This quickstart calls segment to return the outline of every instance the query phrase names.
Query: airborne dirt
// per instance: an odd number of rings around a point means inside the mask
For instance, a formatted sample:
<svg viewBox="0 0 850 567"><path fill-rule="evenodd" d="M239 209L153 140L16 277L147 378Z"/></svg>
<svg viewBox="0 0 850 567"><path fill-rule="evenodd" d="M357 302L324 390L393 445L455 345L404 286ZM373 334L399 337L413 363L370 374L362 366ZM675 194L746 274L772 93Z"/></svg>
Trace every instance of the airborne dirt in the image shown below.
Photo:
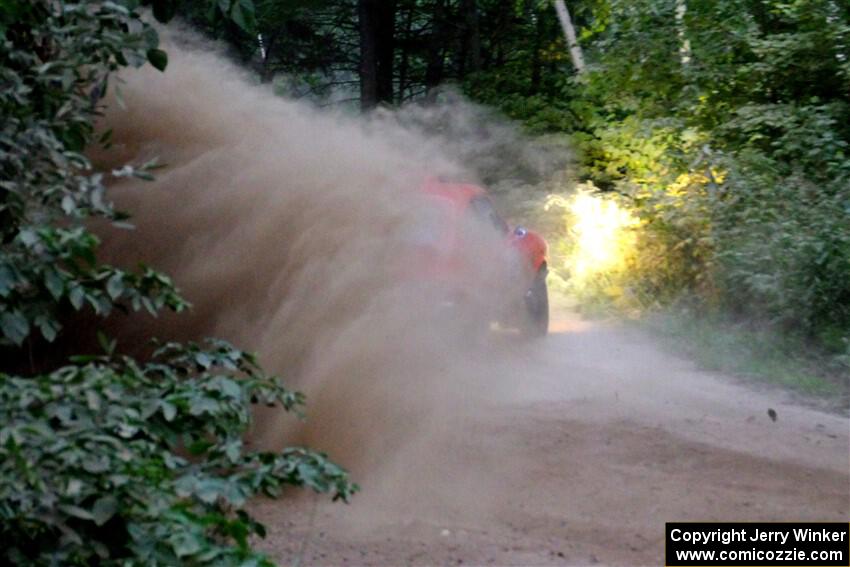
<svg viewBox="0 0 850 567"><path fill-rule="evenodd" d="M126 110L114 102L103 120L113 131L114 148L94 156L99 167L112 168L161 156L166 165L153 182L123 181L111 187L117 204L132 213L137 231L108 233L106 258L127 265L142 260L171 274L195 307L189 316L120 321L123 345L142 344L146 334L167 338L221 337L259 353L264 366L307 394L307 422L273 412L259 414L251 443L270 450L301 442L325 451L350 470L363 489L348 506L303 494L255 505L271 532L260 545L283 564L319 565L354 564L660 564L665 520L846 520L849 512L848 419L793 405L776 392L757 392L665 353L641 334L610 324L587 324L564 313L555 318L551 336L537 342L479 328L480 314L511 293L511 258L499 256L499 243L475 234L467 267L478 276L467 287L475 301L467 312L434 313L444 290L441 283L411 278L405 246L421 238L417 187L428 174L470 179L492 164L492 151L445 134L432 136L391 115L364 121L341 114L323 113L253 86L215 54L169 46L169 72L127 73L122 87ZM447 128L464 122L466 109L453 107ZM481 155L491 155L489 164L474 164ZM484 128L485 139L503 135Z"/></svg>
<svg viewBox="0 0 850 567"><path fill-rule="evenodd" d="M664 521L846 521L850 513L850 444L847 418L799 406L778 390L757 391L728 377L698 370L691 362L662 351L649 336L614 324L588 323L562 312L553 323L553 334L538 343L494 348L495 368L514 383L514 389L469 401L469 412L443 424L443 432L418 446L419 459L406 458L394 475L411 481L388 492L381 476L362 477L363 490L350 506L320 502L314 498L299 498L295 510L266 501L257 509L272 531L262 547L286 565L439 565L472 564L509 565L663 565ZM767 413L769 407L778 413L774 423Z"/></svg>

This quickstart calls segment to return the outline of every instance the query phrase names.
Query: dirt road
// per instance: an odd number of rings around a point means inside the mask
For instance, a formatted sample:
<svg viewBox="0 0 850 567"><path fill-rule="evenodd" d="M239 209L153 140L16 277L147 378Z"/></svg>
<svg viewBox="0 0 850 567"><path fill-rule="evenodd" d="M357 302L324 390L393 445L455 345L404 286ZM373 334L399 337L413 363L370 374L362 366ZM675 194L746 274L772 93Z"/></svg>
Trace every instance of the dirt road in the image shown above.
<svg viewBox="0 0 850 567"><path fill-rule="evenodd" d="M780 391L759 389L731 378L700 371L692 363L665 350L641 332L612 324L588 323L564 314L553 323L553 334L537 344L519 346L508 340L492 350L486 362L512 378L510 387L467 401L468 410L442 423L439 432L424 436L410 451L414 456L360 479L363 489L351 505L329 504L313 495L281 503L261 502L257 512L271 529L263 547L283 564L318 565L443 565L454 564L539 565L662 565L664 521L822 520L847 521L850 516L850 447L848 418L802 406ZM775 422L768 415L769 407L778 414Z"/></svg>

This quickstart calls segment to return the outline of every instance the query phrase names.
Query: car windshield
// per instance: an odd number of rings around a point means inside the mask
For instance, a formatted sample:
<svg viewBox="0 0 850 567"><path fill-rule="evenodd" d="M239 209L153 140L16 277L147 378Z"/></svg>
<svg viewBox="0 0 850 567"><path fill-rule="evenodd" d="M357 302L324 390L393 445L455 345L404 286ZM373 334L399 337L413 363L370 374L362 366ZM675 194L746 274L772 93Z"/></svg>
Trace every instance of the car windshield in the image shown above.
<svg viewBox="0 0 850 567"><path fill-rule="evenodd" d="M507 224L496 211L488 197L484 196L479 196L474 198L470 202L470 208L473 214L476 218L485 222L496 228L496 230L503 234L508 232L509 228Z"/></svg>

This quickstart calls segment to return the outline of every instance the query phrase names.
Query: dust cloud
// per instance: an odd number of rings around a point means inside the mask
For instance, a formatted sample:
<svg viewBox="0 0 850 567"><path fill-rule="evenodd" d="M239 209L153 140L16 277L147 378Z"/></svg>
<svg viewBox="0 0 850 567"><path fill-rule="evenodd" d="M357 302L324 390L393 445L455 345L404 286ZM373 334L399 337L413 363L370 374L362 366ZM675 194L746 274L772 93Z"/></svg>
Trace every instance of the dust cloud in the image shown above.
<svg viewBox="0 0 850 567"><path fill-rule="evenodd" d="M473 276L461 286L472 299L463 311L442 312L443 283L415 276L408 247L421 220L423 179L436 176L475 181L493 162L479 146L467 147L450 136L452 121L478 133L473 142L518 146L508 128L474 129L466 112L475 107L465 104L441 108L439 132L428 132L429 109L421 108L401 116L385 112L363 119L283 99L251 83L241 72L210 50L169 46L169 69L163 74L151 69L126 73L120 88L124 105L111 102L102 123L113 130L113 148L94 156L98 167L110 168L158 157L163 164L154 182L122 181L111 188L117 207L132 214L135 231L111 231L105 241L105 259L129 265L144 262L170 274L193 305L191 314L125 322L123 344L134 344L149 336L184 339L218 336L259 354L264 367L307 395L307 421L274 412L259 413L252 441L258 447L277 448L287 444L306 444L326 452L351 471L364 490L361 499L381 491L399 496L415 484L440 481L441 459L440 439L457 434L464 415L505 384L505 375L493 361L484 314L503 307L505 296L521 297L510 276L515 264L490 231L481 230L470 241L465 272ZM475 498L474 482L454 479L459 489L445 498ZM528 168L541 168L542 160L517 152Z"/></svg>
<svg viewBox="0 0 850 567"><path fill-rule="evenodd" d="M118 207L132 213L136 231L108 230L104 259L132 266L141 260L171 274L195 307L189 315L124 319L120 345L142 344L147 336L182 339L219 336L258 353L265 367L307 394L307 421L274 412L258 413L252 443L265 449L307 443L349 468L362 489L348 508L300 493L284 502L253 503L270 532L263 549L294 564L457 564L652 564L664 552L658 518L693 519L694 510L711 520L791 520L847 518L847 420L794 406L778 394L749 391L727 377L707 375L690 362L665 353L639 332L614 326L556 319L552 335L538 344L519 342L513 335L488 332L481 319L518 291L511 286L512 259L503 257L492 233L471 234L465 263L471 279L461 288L472 292L464 310L441 310L446 288L438 279L417 277L415 247L426 207L419 187L431 175L467 180L518 177L502 198L525 188L551 161L463 101L358 118L275 97L207 48L183 49L170 44L168 72L126 72L121 88L126 109L112 100L102 126L114 129L114 148L92 157L104 169L160 158L164 165L153 182L121 181L110 188ZM776 407L781 418L773 423L763 410Z"/></svg>

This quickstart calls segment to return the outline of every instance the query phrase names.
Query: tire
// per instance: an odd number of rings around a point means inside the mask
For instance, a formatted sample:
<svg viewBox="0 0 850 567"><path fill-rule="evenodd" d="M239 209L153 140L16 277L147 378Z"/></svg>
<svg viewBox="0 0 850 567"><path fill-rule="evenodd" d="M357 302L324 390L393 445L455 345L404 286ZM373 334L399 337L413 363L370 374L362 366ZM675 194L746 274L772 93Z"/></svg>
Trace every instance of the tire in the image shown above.
<svg viewBox="0 0 850 567"><path fill-rule="evenodd" d="M546 281L548 271L544 265L537 273L531 286L527 291L525 295L525 311L524 324L522 330L525 335L531 337L543 337L548 333L549 319L549 312L548 289Z"/></svg>

